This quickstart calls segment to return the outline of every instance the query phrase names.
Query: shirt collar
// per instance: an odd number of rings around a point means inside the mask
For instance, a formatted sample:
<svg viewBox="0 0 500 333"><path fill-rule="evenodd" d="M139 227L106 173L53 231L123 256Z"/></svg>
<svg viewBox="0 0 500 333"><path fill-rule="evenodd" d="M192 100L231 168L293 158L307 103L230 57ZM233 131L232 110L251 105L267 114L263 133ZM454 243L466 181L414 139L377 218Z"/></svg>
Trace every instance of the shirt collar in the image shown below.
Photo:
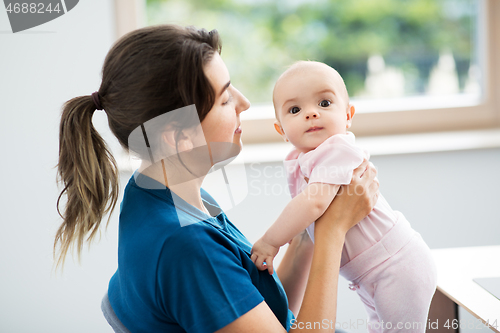
<svg viewBox="0 0 500 333"><path fill-rule="evenodd" d="M217 218L222 214L224 214L220 207L207 201L204 197L204 191L200 191L203 203L212 216L209 215L188 203L163 184L141 173L136 170L130 180L134 186L151 194L165 201L176 208L176 209L181 227L200 222L206 222L218 228L224 228L225 218Z"/></svg>

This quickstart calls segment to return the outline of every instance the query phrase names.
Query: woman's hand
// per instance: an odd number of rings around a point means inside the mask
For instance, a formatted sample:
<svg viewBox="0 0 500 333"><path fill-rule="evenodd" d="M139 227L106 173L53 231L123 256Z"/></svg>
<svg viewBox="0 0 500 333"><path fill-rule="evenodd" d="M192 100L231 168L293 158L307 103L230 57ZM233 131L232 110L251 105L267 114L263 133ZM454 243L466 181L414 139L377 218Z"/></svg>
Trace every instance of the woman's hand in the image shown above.
<svg viewBox="0 0 500 333"><path fill-rule="evenodd" d="M352 227L359 222L370 213L378 199L378 194L379 183L376 177L377 171L373 165L365 159L361 165L354 170L351 183L348 185L343 185L330 205L323 215L317 220L317 226L323 224L327 221L331 221L344 234Z"/></svg>

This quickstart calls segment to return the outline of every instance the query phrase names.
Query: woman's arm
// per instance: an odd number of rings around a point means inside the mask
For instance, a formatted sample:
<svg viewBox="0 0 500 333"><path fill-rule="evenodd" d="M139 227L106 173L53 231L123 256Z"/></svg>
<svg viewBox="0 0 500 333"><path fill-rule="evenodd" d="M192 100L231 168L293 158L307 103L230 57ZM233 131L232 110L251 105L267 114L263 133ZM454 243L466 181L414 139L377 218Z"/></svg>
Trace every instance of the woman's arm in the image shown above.
<svg viewBox="0 0 500 333"><path fill-rule="evenodd" d="M306 233L295 237L288 248L277 270L278 274L287 294L289 302L289 306L292 311L297 314L303 299L304 294L310 269L313 250L313 246L312 242ZM370 166L374 175L363 175L361 170L365 170L368 164L366 161L356 169L353 175L353 181L350 186L343 186L341 190L327 212L322 216L321 221L327 219L330 221L336 221L339 217L331 216L335 208L337 214L341 213L352 214L355 222L360 220L370 212L362 211L362 207L356 206L356 203L364 203L362 201L350 200L354 190L361 185L364 191L357 192L369 199L374 190L378 189L378 181L371 179L375 179L376 171L373 166ZM376 201L373 201L369 203L370 211ZM365 184L360 182L367 176ZM345 217L339 216L344 219L349 219L349 215Z"/></svg>
<svg viewBox="0 0 500 333"><path fill-rule="evenodd" d="M277 273L284 287L289 303L289 309L297 316L302 302L308 278L311 265L311 261L313 256L314 246L307 232L305 231L293 238L277 270Z"/></svg>
<svg viewBox="0 0 500 333"><path fill-rule="evenodd" d="M302 304L297 319L289 332L299 332L303 331L312 332L334 332L336 316L337 289L340 259L346 232L367 215L372 209L378 197L378 181L374 180L376 173L376 169L365 160L353 173L353 179L350 185L343 186L325 213L317 222L315 229L315 241L308 281L306 285ZM265 302L263 302L218 332L222 333L231 332L285 332ZM292 282L286 288L301 288L301 284L290 278L289 274L298 273L302 267L292 265L293 269L279 271L287 274L279 277ZM315 324L314 322L325 323L331 323L328 328L311 331L303 329L307 323ZM285 258L289 251L297 248L290 246ZM300 294L300 290L296 290L295 297ZM285 262L285 267L289 261L292 255Z"/></svg>
<svg viewBox="0 0 500 333"><path fill-rule="evenodd" d="M378 198L378 182L375 178L377 170L366 161L355 170L351 184L347 186L343 186L325 213L317 221L315 227L315 237L314 252L304 297L296 323L317 322L327 321L335 324L336 314L337 289L341 255L346 234L349 229L363 219L372 209Z"/></svg>

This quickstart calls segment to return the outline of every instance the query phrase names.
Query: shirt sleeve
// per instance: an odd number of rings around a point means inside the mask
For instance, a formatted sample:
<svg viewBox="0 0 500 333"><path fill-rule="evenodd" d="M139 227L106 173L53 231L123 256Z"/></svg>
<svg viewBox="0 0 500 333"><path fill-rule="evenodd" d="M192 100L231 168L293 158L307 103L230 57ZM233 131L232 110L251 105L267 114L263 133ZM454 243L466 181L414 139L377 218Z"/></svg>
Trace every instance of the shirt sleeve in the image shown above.
<svg viewBox="0 0 500 333"><path fill-rule="evenodd" d="M332 140L332 141L320 146L309 153L302 156L301 165L302 172L306 175L309 175L309 184L314 183L322 183L343 185L344 184L350 184L352 178L353 170L360 165L363 161L365 154L360 148L340 140Z"/></svg>
<svg viewBox="0 0 500 333"><path fill-rule="evenodd" d="M242 255L247 255L214 228L203 224L194 224L183 228L166 243L160 257L158 277L158 300L167 317L178 324L187 332L205 333L212 332L222 328L261 303L264 299L252 282L250 275L243 265Z"/></svg>

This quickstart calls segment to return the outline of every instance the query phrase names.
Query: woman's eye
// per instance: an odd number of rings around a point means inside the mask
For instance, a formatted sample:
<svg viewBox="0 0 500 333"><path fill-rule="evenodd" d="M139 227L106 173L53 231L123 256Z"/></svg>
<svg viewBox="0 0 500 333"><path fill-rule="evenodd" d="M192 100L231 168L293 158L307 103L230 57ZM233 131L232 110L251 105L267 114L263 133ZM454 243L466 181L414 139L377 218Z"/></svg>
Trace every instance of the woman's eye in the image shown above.
<svg viewBox="0 0 500 333"><path fill-rule="evenodd" d="M298 114L296 113L300 112L300 108L298 107L292 107L291 109L290 107L289 113L294 114Z"/></svg>
<svg viewBox="0 0 500 333"><path fill-rule="evenodd" d="M319 105L322 107L327 107L331 105L331 102L328 100L322 100Z"/></svg>
<svg viewBox="0 0 500 333"><path fill-rule="evenodd" d="M232 95L228 90L227 94L228 92L228 97L226 101L221 104L224 105L225 105L229 103L232 99Z"/></svg>

